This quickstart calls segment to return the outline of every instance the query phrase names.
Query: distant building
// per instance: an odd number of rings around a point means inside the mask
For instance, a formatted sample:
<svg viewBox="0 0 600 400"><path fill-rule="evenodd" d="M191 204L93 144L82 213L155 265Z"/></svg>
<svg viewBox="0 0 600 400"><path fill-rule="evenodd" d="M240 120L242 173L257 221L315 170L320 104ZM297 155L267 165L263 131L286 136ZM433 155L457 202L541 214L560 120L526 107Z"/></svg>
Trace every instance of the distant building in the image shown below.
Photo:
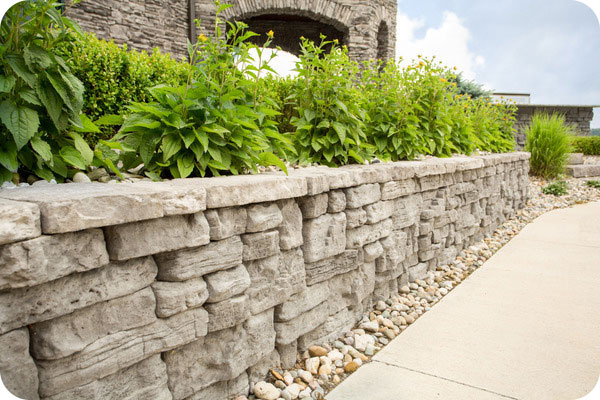
<svg viewBox="0 0 600 400"><path fill-rule="evenodd" d="M514 101L518 104L530 104L530 93L502 93L493 93L491 96L493 100L498 102L502 100Z"/></svg>

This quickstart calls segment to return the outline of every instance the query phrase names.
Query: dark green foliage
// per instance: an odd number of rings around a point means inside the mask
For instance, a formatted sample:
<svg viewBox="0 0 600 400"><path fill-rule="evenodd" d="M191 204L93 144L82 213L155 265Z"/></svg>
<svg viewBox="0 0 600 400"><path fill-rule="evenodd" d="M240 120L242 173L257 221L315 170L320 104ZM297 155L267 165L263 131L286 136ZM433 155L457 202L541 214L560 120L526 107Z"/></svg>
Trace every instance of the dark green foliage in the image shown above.
<svg viewBox="0 0 600 400"><path fill-rule="evenodd" d="M491 96L492 92L484 89L482 84L479 84L473 81L468 80L463 77L462 73L458 73L454 77L450 77L448 81L456 83L457 87L458 93L462 95L467 95L474 99L481 97L487 99Z"/></svg>
<svg viewBox="0 0 600 400"><path fill-rule="evenodd" d="M22 175L32 173L46 180L55 178L60 181L72 175L76 169L84 169L93 161L93 153L77 131L84 132L98 130L85 116L79 116L83 105L83 85L70 71L69 67L61 57L52 53L56 46L73 40L74 36L81 34L78 27L71 21L61 16L55 3L44 1L25 1L15 4L5 15L0 28L0 133L0 182L19 179L18 172Z"/></svg>
<svg viewBox="0 0 600 400"><path fill-rule="evenodd" d="M573 152L582 153L586 155L600 155L600 136L573 136L569 139L573 148Z"/></svg>
<svg viewBox="0 0 600 400"><path fill-rule="evenodd" d="M256 171L257 164L276 165L285 170L285 166L275 153L285 158L291 150L290 144L278 131L273 118L279 114L271 105L274 101L265 97L260 88L260 74L272 69L261 60L263 54L261 49L245 41L255 33L245 31L246 25L242 23L231 24L226 38L222 39L218 17L214 39L209 39L201 34L196 45L189 45L190 58L195 63L188 75L186 84L176 87L161 85L149 90L154 99L153 103L135 103L128 107L132 113L126 119L115 139L122 143L110 143L102 142L102 146L113 146L121 149L121 158L125 169L137 166L143 162L145 174L153 179L242 173L246 171ZM259 58L258 68L250 62L250 50L256 51ZM220 12L228 6L218 6Z"/></svg>
<svg viewBox="0 0 600 400"><path fill-rule="evenodd" d="M600 136L600 128L593 128L595 129L591 129L591 136Z"/></svg>
<svg viewBox="0 0 600 400"><path fill-rule="evenodd" d="M556 181L542 188L542 192L547 195L561 196L567 194L568 184L564 181Z"/></svg>
<svg viewBox="0 0 600 400"><path fill-rule="evenodd" d="M557 114L535 113L532 118L530 126L527 131L526 149L531 153L530 165L532 174L549 178L553 178L563 173L571 148L570 141L571 127L565 124L565 119L563 115Z"/></svg>
<svg viewBox="0 0 600 400"><path fill-rule="evenodd" d="M590 187L597 188L595 189L600 189L600 181L596 180L590 180L586 182L586 185Z"/></svg>
<svg viewBox="0 0 600 400"><path fill-rule="evenodd" d="M86 34L75 40L61 43L54 51L65 59L67 65L75 76L83 83L85 90L83 112L94 121L105 115L126 113L126 107L134 102L148 102L152 100L149 88L162 84L173 86L179 86L185 83L190 67L188 63L178 62L166 54L161 54L156 48L149 56L146 52L129 51L126 45L120 46L112 41L108 42L97 38L92 34ZM108 139L115 134L112 126L103 127L100 132L91 132L85 135L86 141L91 145L95 145L99 139Z"/></svg>

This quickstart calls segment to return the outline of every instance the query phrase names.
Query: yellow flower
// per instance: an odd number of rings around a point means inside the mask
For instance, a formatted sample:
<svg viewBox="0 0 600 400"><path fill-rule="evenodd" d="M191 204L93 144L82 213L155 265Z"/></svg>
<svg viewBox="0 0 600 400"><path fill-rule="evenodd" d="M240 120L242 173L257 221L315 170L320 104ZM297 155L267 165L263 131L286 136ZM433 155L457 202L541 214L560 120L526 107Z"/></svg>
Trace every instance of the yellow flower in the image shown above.
<svg viewBox="0 0 600 400"><path fill-rule="evenodd" d="M448 81L446 79L442 78L440 78L440 81L445 83Z"/></svg>
<svg viewBox="0 0 600 400"><path fill-rule="evenodd" d="M338 44L339 43L338 39L334 39L333 42L334 44Z"/></svg>
<svg viewBox="0 0 600 400"><path fill-rule="evenodd" d="M267 34L267 35L269 38L273 38L274 34L273 30L270 30Z"/></svg>
<svg viewBox="0 0 600 400"><path fill-rule="evenodd" d="M300 37L301 40L305 40L305 37L303 36Z"/></svg>
<svg viewBox="0 0 600 400"><path fill-rule="evenodd" d="M454 82L452 82L452 86L456 87L458 85Z"/></svg>
<svg viewBox="0 0 600 400"><path fill-rule="evenodd" d="M206 42L208 40L206 36L203 34L201 34L198 36L198 40L202 42Z"/></svg>
<svg viewBox="0 0 600 400"><path fill-rule="evenodd" d="M456 72L457 68L455 65L453 68Z"/></svg>

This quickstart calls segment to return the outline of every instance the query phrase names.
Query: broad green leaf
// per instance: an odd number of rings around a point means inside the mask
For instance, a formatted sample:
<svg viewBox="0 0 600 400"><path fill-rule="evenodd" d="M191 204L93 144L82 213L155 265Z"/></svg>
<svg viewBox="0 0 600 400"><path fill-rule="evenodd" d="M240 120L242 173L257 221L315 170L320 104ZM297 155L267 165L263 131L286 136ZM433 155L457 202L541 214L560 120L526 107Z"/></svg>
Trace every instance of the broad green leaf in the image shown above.
<svg viewBox="0 0 600 400"><path fill-rule="evenodd" d="M59 153L62 158L66 163L75 167L81 170L85 170L87 165L84 159L80 153L77 149L71 146L65 146L60 149Z"/></svg>
<svg viewBox="0 0 600 400"><path fill-rule="evenodd" d="M68 169L66 165L58 154L53 154L53 159L51 164L49 165L51 170L57 174L63 177L66 177L68 173Z"/></svg>
<svg viewBox="0 0 600 400"><path fill-rule="evenodd" d="M16 83L16 79L13 75L5 76L0 75L0 93L9 93L12 89Z"/></svg>
<svg viewBox="0 0 600 400"><path fill-rule="evenodd" d="M178 136L174 135L168 135L163 137L162 141L163 161L167 161L174 155L182 148L182 144L181 140Z"/></svg>
<svg viewBox="0 0 600 400"><path fill-rule="evenodd" d="M39 98L36 93L33 89L25 88L24 88L19 91L19 97L28 103L34 105L38 106L42 106L42 103L41 103Z"/></svg>
<svg viewBox="0 0 600 400"><path fill-rule="evenodd" d="M151 160L154 155L156 144L155 139L155 135L149 132L148 132L143 135L139 150L140 155L145 165L149 165Z"/></svg>
<svg viewBox="0 0 600 400"><path fill-rule="evenodd" d="M212 158L220 163L222 160L221 153L218 149L213 147L209 147L208 150L208 152Z"/></svg>
<svg viewBox="0 0 600 400"><path fill-rule="evenodd" d="M75 128L78 132L87 133L99 133L101 132L99 128L84 114L80 114L80 118L83 128L75 127Z"/></svg>
<svg viewBox="0 0 600 400"><path fill-rule="evenodd" d="M330 121L328 120L323 120L317 125L317 129L324 128L329 128L330 126Z"/></svg>
<svg viewBox="0 0 600 400"><path fill-rule="evenodd" d="M26 64L30 69L37 68L44 70L48 68L52 63L49 53L43 48L33 43L25 48L23 52L23 58Z"/></svg>
<svg viewBox="0 0 600 400"><path fill-rule="evenodd" d="M305 109L303 113L305 118L307 122L311 122L315 117L316 115L314 111L310 109Z"/></svg>
<svg viewBox="0 0 600 400"><path fill-rule="evenodd" d="M183 157L179 157L177 160L177 167L181 178L185 178L189 176L192 172L194 168L194 160L193 156L189 155L187 155Z"/></svg>
<svg viewBox="0 0 600 400"><path fill-rule="evenodd" d="M123 116L119 115L110 114L108 115L104 115L97 119L94 123L97 125L122 125L124 121L124 120Z"/></svg>
<svg viewBox="0 0 600 400"><path fill-rule="evenodd" d="M25 146L38 130L39 124L39 118L37 112L30 108L23 106L18 106L12 101L6 100L0 104L0 119L11 133L19 151L24 146Z"/></svg>
<svg viewBox="0 0 600 400"><path fill-rule="evenodd" d="M92 160L93 160L94 154L87 143L79 134L74 132L69 132L69 136L73 139L75 148L79 151L83 159L87 164L91 164ZM86 117L84 118L90 123L92 122Z"/></svg>
<svg viewBox="0 0 600 400"><path fill-rule="evenodd" d="M50 145L39 137L33 137L30 142L32 147L37 154L41 156L44 161L52 163L53 157Z"/></svg>
<svg viewBox="0 0 600 400"><path fill-rule="evenodd" d="M17 158L17 149L15 144L12 140L8 139L4 143L0 143L0 164L5 168L13 173L17 171L19 164Z"/></svg>
<svg viewBox="0 0 600 400"><path fill-rule="evenodd" d="M79 110L75 111L74 103L73 103L71 95L69 86L62 78L59 73L53 72L45 71L45 75L48 80L51 84L64 103L74 114L78 114ZM40 94L38 91L38 95Z"/></svg>
<svg viewBox="0 0 600 400"><path fill-rule="evenodd" d="M154 181L157 182L162 181L161 176L156 173L150 171L146 171L143 173Z"/></svg>
<svg viewBox="0 0 600 400"><path fill-rule="evenodd" d="M278 157L274 154L270 152L264 152L259 154L260 160L262 161L263 165L274 165L280 168L287 176L288 174L287 168L284 162Z"/></svg>
<svg viewBox="0 0 600 400"><path fill-rule="evenodd" d="M64 71L60 71L60 75L68 87L73 100L72 103L74 108L72 110L74 114L79 114L83 106L83 99L84 87L81 81L69 72Z"/></svg>
<svg viewBox="0 0 600 400"><path fill-rule="evenodd" d="M208 147L209 147L208 143L208 139L207 135L202 132L198 132L194 127L193 130L195 134L197 139L200 143L202 145L203 149L204 152L208 151Z"/></svg>
<svg viewBox="0 0 600 400"><path fill-rule="evenodd" d="M333 128L336 132L341 141L344 142L346 138L346 129L344 125L336 121L333 121L331 124Z"/></svg>
<svg viewBox="0 0 600 400"><path fill-rule="evenodd" d="M46 109L50 117L56 128L60 131L63 127L60 119L64 102L63 101L50 82L45 79L41 79L36 82L35 90L39 99Z"/></svg>
<svg viewBox="0 0 600 400"><path fill-rule="evenodd" d="M10 54L5 56L6 61L13 71L15 73L22 79L32 88L34 88L37 79L36 75L31 72L25 63L22 55Z"/></svg>
<svg viewBox="0 0 600 400"><path fill-rule="evenodd" d="M44 168L34 168L34 171L33 169L34 174L43 179L47 181L49 181L55 178L55 177L52 173L52 172Z"/></svg>
<svg viewBox="0 0 600 400"><path fill-rule="evenodd" d="M6 182L11 180L13 176L13 172L10 171L6 169L0 165L0 183Z"/></svg>

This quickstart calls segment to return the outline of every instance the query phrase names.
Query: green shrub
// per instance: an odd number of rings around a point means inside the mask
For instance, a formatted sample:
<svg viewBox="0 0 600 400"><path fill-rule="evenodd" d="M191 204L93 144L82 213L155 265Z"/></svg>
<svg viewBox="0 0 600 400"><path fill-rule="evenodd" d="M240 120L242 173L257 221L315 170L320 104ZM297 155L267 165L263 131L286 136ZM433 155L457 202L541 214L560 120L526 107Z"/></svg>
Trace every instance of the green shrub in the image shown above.
<svg viewBox="0 0 600 400"><path fill-rule="evenodd" d="M23 1L8 9L0 26L0 120L0 182L19 179L17 174L26 175L32 173L46 180L56 178L59 182L75 173L74 169L84 169L92 162L94 154L76 130L81 131L98 130L89 120L80 114L83 104L83 85L71 72L63 59L53 53L54 47L73 40L74 35L80 34L79 28L70 20L61 16L56 3L44 1Z"/></svg>
<svg viewBox="0 0 600 400"><path fill-rule="evenodd" d="M338 47L336 41L326 41L323 35L319 45L302 37L300 60L297 64L298 77L292 81L291 93L286 99L288 106L293 108L295 115L290 118L289 123L294 129L292 138L297 154L293 161L298 161L302 164L309 163L317 163L330 166L342 165L354 162L363 163L372 153L364 131L366 112L361 106L361 93L356 84L359 74L359 65L349 59L347 47Z"/></svg>
<svg viewBox="0 0 600 400"><path fill-rule="evenodd" d="M573 148L573 152L582 153L586 155L600 155L600 136L572 136L570 139Z"/></svg>
<svg viewBox="0 0 600 400"><path fill-rule="evenodd" d="M590 180L586 182L586 184L587 186L595 188L600 189L600 181L596 180Z"/></svg>
<svg viewBox="0 0 600 400"><path fill-rule="evenodd" d="M73 73L83 83L85 90L83 107L82 111L92 119L96 120L105 115L126 113L126 107L134 102L147 102L153 100L148 89L160 84L175 86L183 85L190 69L189 64L172 59L168 54L161 54L157 48L150 55L145 52L129 51L126 44L119 46L112 41L108 42L88 33L74 41L63 42L54 52L62 56ZM98 140L111 138L115 133L112 127L104 127L100 132L87 134L85 138L91 145L95 145Z"/></svg>
<svg viewBox="0 0 600 400"><path fill-rule="evenodd" d="M558 181L550 184L542 188L542 192L547 195L561 196L567 194L568 184L564 181Z"/></svg>
<svg viewBox="0 0 600 400"><path fill-rule="evenodd" d="M553 178L563 173L571 149L569 136L571 132L570 126L566 125L564 116L559 114L554 114L550 115L543 113L536 113L532 117L530 126L527 131L526 148L531 154L530 165L532 174L549 178Z"/></svg>
<svg viewBox="0 0 600 400"><path fill-rule="evenodd" d="M260 89L260 76L270 69L268 61L262 60L263 50L245 41L256 34L245 31L246 25L239 22L231 25L223 39L218 16L213 40L201 34L196 45L190 45L190 59L195 63L188 73L186 84L176 87L160 85L149 90L155 101L151 103L134 103L128 107L132 113L125 120L113 143L101 143L120 148L123 168L127 169L144 163L143 173L154 179L227 174L257 170L257 164L278 166L285 170L285 166L275 153L285 156L291 149L289 142L279 133L273 117L279 113L271 107L275 100L266 98ZM251 63L250 49L257 51L258 67ZM219 6L219 13L228 6ZM272 35L268 39L266 45L270 43Z"/></svg>

